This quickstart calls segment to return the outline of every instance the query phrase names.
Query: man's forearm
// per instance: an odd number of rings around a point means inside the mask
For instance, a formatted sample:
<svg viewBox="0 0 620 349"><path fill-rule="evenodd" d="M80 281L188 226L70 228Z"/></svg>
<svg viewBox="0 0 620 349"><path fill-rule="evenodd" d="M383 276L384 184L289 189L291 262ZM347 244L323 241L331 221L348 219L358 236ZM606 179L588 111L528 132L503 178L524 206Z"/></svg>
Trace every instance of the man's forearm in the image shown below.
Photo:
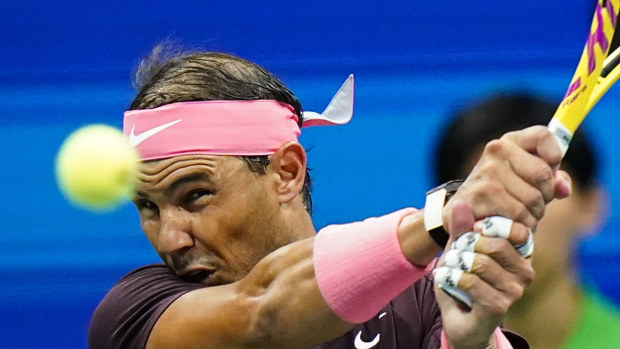
<svg viewBox="0 0 620 349"><path fill-rule="evenodd" d="M430 236L424 227L423 211L420 210L404 217L401 222L398 228L398 239L403 253L412 264L420 267L424 267L430 263L442 250Z"/></svg>

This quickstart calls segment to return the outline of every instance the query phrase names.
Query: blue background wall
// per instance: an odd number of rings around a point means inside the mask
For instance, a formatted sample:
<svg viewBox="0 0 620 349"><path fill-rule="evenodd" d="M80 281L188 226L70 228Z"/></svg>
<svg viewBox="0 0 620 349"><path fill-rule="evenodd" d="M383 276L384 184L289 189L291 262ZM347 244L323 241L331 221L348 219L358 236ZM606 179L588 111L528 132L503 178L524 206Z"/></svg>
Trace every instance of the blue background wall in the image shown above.
<svg viewBox="0 0 620 349"><path fill-rule="evenodd" d="M322 110L348 73L356 73L356 109L353 121L345 127L309 129L302 136L313 169L316 225L355 220L407 206L422 206L424 192L433 184L428 173L429 148L448 112L474 98L498 89L526 88L557 99L563 95L581 51L590 22L593 5L589 0L522 0L517 2L461 1L393 1L267 2L231 1L133 2L39 1L4 1L0 14L0 134L2 201L0 208L3 225L0 234L0 346L8 348L84 348L88 320L99 299L116 280L133 267L159 260L142 236L134 210L129 204L110 214L98 215L71 207L58 192L53 173L54 156L63 139L77 127L98 121L120 126L122 113L131 99L130 72L140 58L158 41L171 37L188 46L233 53L262 64L282 78L300 98L307 110ZM620 200L619 153L615 141L620 129L617 113L620 102L620 89L615 88L599 103L586 123L604 156L602 179L610 192L611 208L601 234L580 244L580 261L583 277L592 280L606 294L620 303L617 278L620 274L620 211L616 202Z"/></svg>

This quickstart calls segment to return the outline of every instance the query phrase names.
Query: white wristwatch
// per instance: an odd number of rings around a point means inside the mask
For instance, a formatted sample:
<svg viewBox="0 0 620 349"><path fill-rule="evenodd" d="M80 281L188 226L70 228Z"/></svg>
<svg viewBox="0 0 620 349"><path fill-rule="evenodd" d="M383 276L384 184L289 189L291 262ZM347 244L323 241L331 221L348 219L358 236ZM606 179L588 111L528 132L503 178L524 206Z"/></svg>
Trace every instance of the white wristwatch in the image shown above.
<svg viewBox="0 0 620 349"><path fill-rule="evenodd" d="M454 195L463 182L463 180L452 180L430 190L426 194L426 200L424 208L424 222L425 228L431 237L439 246L444 247L448 243L449 235L445 230L443 224L443 208L452 195Z"/></svg>

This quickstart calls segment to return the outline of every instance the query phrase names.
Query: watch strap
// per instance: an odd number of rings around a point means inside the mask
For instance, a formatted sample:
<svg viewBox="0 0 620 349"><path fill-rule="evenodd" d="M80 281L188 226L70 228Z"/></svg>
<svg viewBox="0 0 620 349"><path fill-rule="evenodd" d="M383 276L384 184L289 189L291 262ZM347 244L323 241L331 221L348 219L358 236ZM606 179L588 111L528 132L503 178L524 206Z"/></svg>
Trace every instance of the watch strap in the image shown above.
<svg viewBox="0 0 620 349"><path fill-rule="evenodd" d="M445 230L443 226L443 208L447 202L458 189L463 182L463 180L452 180L430 190L426 195L426 200L424 208L424 222L425 228L433 240L441 247L445 247L449 239L449 235Z"/></svg>

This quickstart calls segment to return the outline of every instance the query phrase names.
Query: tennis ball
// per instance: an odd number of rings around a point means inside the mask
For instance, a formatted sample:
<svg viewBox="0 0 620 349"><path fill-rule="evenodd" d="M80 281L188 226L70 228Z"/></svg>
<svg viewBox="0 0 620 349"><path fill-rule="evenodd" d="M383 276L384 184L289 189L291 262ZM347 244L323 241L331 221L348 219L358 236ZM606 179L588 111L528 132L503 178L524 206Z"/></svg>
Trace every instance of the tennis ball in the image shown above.
<svg viewBox="0 0 620 349"><path fill-rule="evenodd" d="M95 211L108 211L115 208L134 190L139 158L138 152L129 144L128 140L121 131L113 127L101 124L93 124L78 129L68 136L59 149L55 164L55 170L58 184L61 191L70 202L77 206Z"/></svg>

